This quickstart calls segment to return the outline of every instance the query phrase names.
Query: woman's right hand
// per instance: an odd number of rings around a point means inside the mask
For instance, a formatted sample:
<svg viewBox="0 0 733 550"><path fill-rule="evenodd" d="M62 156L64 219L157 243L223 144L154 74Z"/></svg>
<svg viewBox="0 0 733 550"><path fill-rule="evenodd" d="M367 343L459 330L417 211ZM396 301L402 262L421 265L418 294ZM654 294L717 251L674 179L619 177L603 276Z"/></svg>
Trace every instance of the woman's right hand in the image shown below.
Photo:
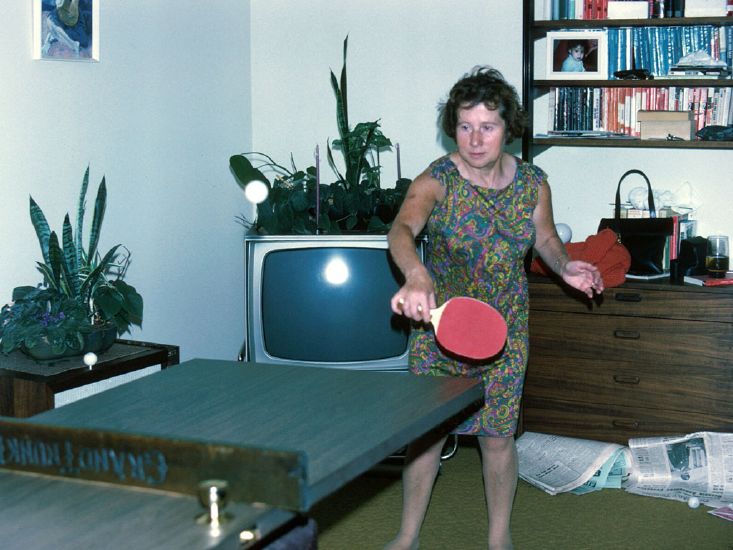
<svg viewBox="0 0 733 550"><path fill-rule="evenodd" d="M423 269L424 273L410 277L407 281L391 299L391 307L393 312L404 315L413 320L420 322L429 323L431 317L430 310L437 307L433 283L426 270Z"/></svg>

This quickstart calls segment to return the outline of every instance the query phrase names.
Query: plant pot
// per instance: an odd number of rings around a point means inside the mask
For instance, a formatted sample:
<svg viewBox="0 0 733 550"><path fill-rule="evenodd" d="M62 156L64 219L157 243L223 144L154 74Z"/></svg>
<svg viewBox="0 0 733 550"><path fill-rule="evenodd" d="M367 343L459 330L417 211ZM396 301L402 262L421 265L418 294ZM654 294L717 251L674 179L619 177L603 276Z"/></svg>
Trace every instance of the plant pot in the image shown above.
<svg viewBox="0 0 733 550"><path fill-rule="evenodd" d="M60 352L52 347L48 340L43 340L31 348L24 346L21 347L21 351L27 355L39 361L50 361L62 358L82 355L88 352L101 353L107 350L114 342L117 336L117 329L114 324L110 323L109 324L94 326L89 333L83 334L84 344L81 349L66 348Z"/></svg>
<svg viewBox="0 0 733 550"><path fill-rule="evenodd" d="M117 336L117 327L112 323L108 323L92 330L89 334L84 334L84 339L85 345L82 353L92 352L99 353L106 351L114 342Z"/></svg>

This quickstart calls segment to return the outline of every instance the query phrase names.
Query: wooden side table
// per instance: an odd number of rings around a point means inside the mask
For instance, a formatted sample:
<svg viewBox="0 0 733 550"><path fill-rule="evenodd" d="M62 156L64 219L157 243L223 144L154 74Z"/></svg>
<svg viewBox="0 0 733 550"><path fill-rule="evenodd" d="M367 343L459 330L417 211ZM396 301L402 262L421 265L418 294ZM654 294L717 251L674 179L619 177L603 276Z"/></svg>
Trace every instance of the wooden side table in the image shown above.
<svg viewBox="0 0 733 550"><path fill-rule="evenodd" d="M0 355L0 416L27 417L54 408L57 393L104 380L156 365L166 368L179 363L179 346L127 340L118 340L105 352L100 354L97 364L90 369L84 365L80 357L72 357L48 363L38 362L17 351L7 355Z"/></svg>

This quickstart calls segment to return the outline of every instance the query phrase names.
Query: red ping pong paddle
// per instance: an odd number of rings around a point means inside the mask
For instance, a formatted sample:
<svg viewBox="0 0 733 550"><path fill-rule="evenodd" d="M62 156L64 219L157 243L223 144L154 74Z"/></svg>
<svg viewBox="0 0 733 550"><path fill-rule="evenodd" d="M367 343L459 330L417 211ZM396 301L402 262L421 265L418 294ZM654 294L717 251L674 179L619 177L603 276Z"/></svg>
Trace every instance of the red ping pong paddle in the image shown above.
<svg viewBox="0 0 733 550"><path fill-rule="evenodd" d="M436 339L446 349L458 355L472 359L486 359L499 353L504 346L507 336L507 325L501 314L491 306L477 299L466 297L454 297L445 302L442 306L431 310L431 322L435 331Z"/></svg>

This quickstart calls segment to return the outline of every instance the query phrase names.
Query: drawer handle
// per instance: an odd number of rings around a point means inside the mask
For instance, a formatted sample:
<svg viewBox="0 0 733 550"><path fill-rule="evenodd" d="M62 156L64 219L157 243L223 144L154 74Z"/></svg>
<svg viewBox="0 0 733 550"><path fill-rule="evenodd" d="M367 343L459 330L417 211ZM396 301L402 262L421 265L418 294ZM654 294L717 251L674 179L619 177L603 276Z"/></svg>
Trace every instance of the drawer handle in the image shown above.
<svg viewBox="0 0 733 550"><path fill-rule="evenodd" d="M639 384L640 380L639 376L627 375L614 375L613 378L614 382L621 384L625 384L634 385Z"/></svg>
<svg viewBox="0 0 733 550"><path fill-rule="evenodd" d="M640 334L638 331L620 330L614 330L614 337L621 339L632 340L640 340Z"/></svg>
<svg viewBox="0 0 733 550"><path fill-rule="evenodd" d="M634 420L613 420L612 423L613 427L624 429L639 429L639 422Z"/></svg>
<svg viewBox="0 0 733 550"><path fill-rule="evenodd" d="M642 298L641 294L637 293L617 292L614 296L616 301L627 302L641 302Z"/></svg>

